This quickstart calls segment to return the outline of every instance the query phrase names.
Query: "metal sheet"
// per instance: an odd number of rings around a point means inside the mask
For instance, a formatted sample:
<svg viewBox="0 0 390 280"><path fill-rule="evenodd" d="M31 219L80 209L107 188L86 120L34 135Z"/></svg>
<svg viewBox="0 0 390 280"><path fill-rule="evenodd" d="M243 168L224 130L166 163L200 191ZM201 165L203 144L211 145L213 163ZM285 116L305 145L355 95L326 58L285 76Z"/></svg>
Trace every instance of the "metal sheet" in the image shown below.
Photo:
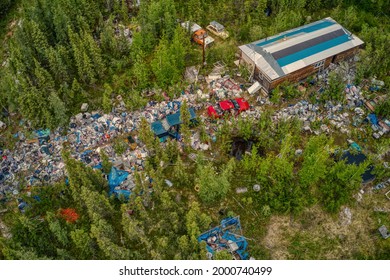
<svg viewBox="0 0 390 280"><path fill-rule="evenodd" d="M321 36L313 38L287 48L285 48L276 52L272 53L272 56L277 60L284 57L295 54L296 53L305 49L307 49L313 47L317 45L331 40L346 34L345 33L343 29L339 29L336 31L334 31L327 34L324 34Z"/></svg>

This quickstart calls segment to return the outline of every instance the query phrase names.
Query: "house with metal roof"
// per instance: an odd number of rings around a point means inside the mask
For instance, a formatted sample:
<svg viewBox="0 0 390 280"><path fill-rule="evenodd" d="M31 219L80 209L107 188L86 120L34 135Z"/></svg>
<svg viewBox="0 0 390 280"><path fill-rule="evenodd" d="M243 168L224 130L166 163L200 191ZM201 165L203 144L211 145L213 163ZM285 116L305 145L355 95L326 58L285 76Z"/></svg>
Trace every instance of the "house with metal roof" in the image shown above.
<svg viewBox="0 0 390 280"><path fill-rule="evenodd" d="M241 54L241 62L245 62L249 67L254 78L262 85L262 89L267 93L273 89L279 84L285 81L299 81L326 68L332 63L336 63L356 55L360 47L365 43L329 17L322 20L318 21L293 29L283 32L277 35L247 44L239 47Z"/></svg>

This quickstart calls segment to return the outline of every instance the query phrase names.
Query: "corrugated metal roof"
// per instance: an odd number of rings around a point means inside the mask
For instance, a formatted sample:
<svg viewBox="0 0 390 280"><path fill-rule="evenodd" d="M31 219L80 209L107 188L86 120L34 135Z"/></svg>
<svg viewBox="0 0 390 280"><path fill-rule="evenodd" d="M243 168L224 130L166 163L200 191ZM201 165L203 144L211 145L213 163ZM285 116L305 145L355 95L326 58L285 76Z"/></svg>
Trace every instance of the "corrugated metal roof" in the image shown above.
<svg viewBox="0 0 390 280"><path fill-rule="evenodd" d="M272 56L277 60L296 53L301 50L310 48L311 47L316 46L321 43L325 42L338 37L339 37L346 34L345 33L342 29L338 29L338 30L325 34L321 36L315 37L293 45L289 47L284 48L278 51L272 53Z"/></svg>
<svg viewBox="0 0 390 280"><path fill-rule="evenodd" d="M165 129L164 128L161 122L162 121L156 121L151 124L151 128L156 135L158 136L162 135L168 131Z"/></svg>
<svg viewBox="0 0 390 280"><path fill-rule="evenodd" d="M165 118L161 120L156 121L151 124L151 128L157 136L159 136L165 134L170 128L170 127L181 124L180 115L180 111L177 112L177 113L169 115ZM194 108L192 108L192 107L188 109L190 114L190 120L194 120L196 118L196 114Z"/></svg>
<svg viewBox="0 0 390 280"><path fill-rule="evenodd" d="M256 45L261 46L265 46L278 41L292 36L301 34L305 33L309 33L322 29L326 28L332 25L336 24L336 22L332 20L328 20L331 18L326 18L326 19L319 21L300 27L287 31L271 37L270 38L266 38L256 42Z"/></svg>
<svg viewBox="0 0 390 280"><path fill-rule="evenodd" d="M307 57L301 60L299 60L286 66L282 67L284 73L288 74L298 70L309 65L314 64L324 59L324 58L331 57L346 50L353 48L362 44L364 43L360 40L360 39L353 35L352 36L353 40L348 41L340 45L325 50Z"/></svg>
<svg viewBox="0 0 390 280"><path fill-rule="evenodd" d="M346 34L343 35L318 44L307 48L305 47L294 53L284 57L277 59L277 61L281 67L285 66L292 63L310 56L314 54L319 53L326 50L327 49L337 46L349 41L350 37Z"/></svg>
<svg viewBox="0 0 390 280"><path fill-rule="evenodd" d="M239 47L250 59L254 61L257 67L261 68L264 73L272 80L282 77L290 73L342 52L363 44L361 40L345 29L331 18L327 18L322 20L300 27L245 45Z"/></svg>

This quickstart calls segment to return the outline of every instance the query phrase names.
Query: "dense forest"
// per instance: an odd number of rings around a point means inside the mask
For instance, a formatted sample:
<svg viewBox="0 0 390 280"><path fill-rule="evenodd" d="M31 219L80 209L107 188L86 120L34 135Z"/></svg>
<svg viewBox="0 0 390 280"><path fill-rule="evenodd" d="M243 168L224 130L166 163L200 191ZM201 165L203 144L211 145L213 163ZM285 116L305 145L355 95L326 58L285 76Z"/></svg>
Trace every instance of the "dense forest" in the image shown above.
<svg viewBox="0 0 390 280"><path fill-rule="evenodd" d="M229 42L211 49L207 54L209 64L222 59L231 65L238 45L259 39L327 16L331 16L351 31L359 35L366 44L366 50L363 54L359 72L361 77L376 76L382 79L388 79L390 68L390 59L385 55L389 41L389 1L269 1L220 1L216 3L212 1L187 1L183 3L171 0L151 1L142 1L139 8L130 1L90 1L86 0L64 1L48 1L36 0L25 4L20 0L21 11L14 17L10 33L3 50L5 67L1 68L0 100L6 110L12 111L16 110L36 127L54 127L65 124L68 116L85 100L92 100L97 108L102 107L109 111L111 104L110 95L114 93L126 96L128 108L136 108L146 104L141 95L142 90L152 87L167 88L177 86L180 82L185 66L199 63L201 55L190 48L188 35L179 27L177 20L192 20L204 26L212 20L218 20L227 26L233 37ZM128 40L122 30L127 26L131 27L133 32L132 40ZM268 18L264 12L268 6L272 12ZM10 1L4 1L5 8L10 7Z"/></svg>
<svg viewBox="0 0 390 280"><path fill-rule="evenodd" d="M138 132L149 153L144 172L136 173L136 188L129 200L107 196L108 186L101 173L72 158L65 148L62 154L68 177L66 182L25 189L21 193L29 206L23 214L14 204L1 204L1 209L14 209L1 216L12 238L0 237L0 259L206 259L205 244L198 242L197 236L227 216L240 215L245 234L249 239L250 255L257 259L281 258L302 259L389 259L390 243L372 236L379 223L390 223L389 214L372 212L371 202L380 205L384 202L373 197L359 205L352 196L360 190L361 176L369 165L374 165L378 181L388 177L389 172L377 156L390 146L389 139L385 137L375 142L371 138L363 145L369 152L369 160L359 166L346 164L337 153L341 146L341 135L301 135L302 123L296 119L275 123L272 118L275 108L266 108L258 121L237 118L223 124L217 132L217 143L213 144L213 154L192 151L186 140L183 152L173 140L162 145L154 137L145 119ZM232 70L238 46L330 16L366 42L356 67L356 83L374 77L390 85L390 1L326 0L258 0L190 0L186 1L164 0L127 0L50 0L12 1L0 1L1 45L0 89L1 119L11 127L11 131L4 133L0 144L5 146L12 137L12 124L25 119L33 129L67 127L71 116L79 112L80 105L86 101L91 108L109 113L112 109L117 96L122 96L128 111L142 108L152 99L144 93L151 89L162 89L173 99L189 84L182 77L187 66L202 65L202 49L191 42L189 35L178 22L189 20L205 27L212 19L222 23L230 33L230 38L206 50L206 64L199 70L203 74L208 73L215 62L221 61ZM350 231L336 234L329 225L337 222L337 215L346 204L369 222L365 227L355 223ZM256 141L251 152L238 161L230 155L231 141L236 138ZM271 238L267 232L270 227L279 227L291 219L295 226L284 235ZM376 109L381 116L390 116L388 87L381 91L386 100ZM250 191L238 197L235 191L236 186L259 184L262 192ZM340 81L335 81L324 94L326 100L336 100ZM282 256L271 252L286 243L288 254ZM291 85L291 99L285 86L283 100L293 100L297 91ZM189 135L191 128L183 115L182 135ZM204 123L197 126L202 138L208 138ZM283 105L276 92L271 98L277 108ZM366 138L361 131L355 129L352 136ZM213 258L224 259L232 257L221 252ZM167 188L165 181L168 177L175 187ZM163 95L154 95L153 101L163 101ZM110 168L109 160L103 160L103 169ZM189 153L196 153L196 161L189 159ZM293 152L303 148L303 153L298 156Z"/></svg>

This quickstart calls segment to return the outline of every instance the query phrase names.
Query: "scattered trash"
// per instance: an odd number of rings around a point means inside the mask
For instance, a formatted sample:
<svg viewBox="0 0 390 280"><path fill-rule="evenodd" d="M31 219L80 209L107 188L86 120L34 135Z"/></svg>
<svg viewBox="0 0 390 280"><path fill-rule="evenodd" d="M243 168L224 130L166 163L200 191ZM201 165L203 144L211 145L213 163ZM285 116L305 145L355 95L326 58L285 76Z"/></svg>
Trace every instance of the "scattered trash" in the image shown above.
<svg viewBox="0 0 390 280"><path fill-rule="evenodd" d="M352 220L352 215L351 210L347 207L345 207L340 213L340 219L341 225L346 226L351 224Z"/></svg>
<svg viewBox="0 0 390 280"><path fill-rule="evenodd" d="M261 188L259 184L255 184L253 187L253 189L255 192L259 192Z"/></svg>
<svg viewBox="0 0 390 280"><path fill-rule="evenodd" d="M378 190L384 189L385 188L389 186L390 184L390 178L389 178L385 181L380 183L373 187L373 189Z"/></svg>
<svg viewBox="0 0 390 280"><path fill-rule="evenodd" d="M255 94L258 90L259 84L240 85L227 74L226 67L222 62L216 62L208 78L199 76L196 67L188 67L187 71L190 79L205 79L208 84L208 89L191 85L182 91L179 98L171 99L168 95L166 101L159 102L151 101L141 110L126 113L122 96L117 96L114 109L108 115L98 111L88 111L89 107L88 103L82 104L80 113L72 117L66 130L36 130L31 133L17 132L13 135L16 141L14 153L4 148L0 150L0 194L17 192L22 185L36 186L47 185L64 180L66 176L65 167L61 157L62 147L68 147L72 157L93 168L101 168L100 150L104 151L119 173L128 172L127 180L110 189L110 193L130 195L133 184L133 172L144 170L144 161L149 152L138 139L136 131L139 127L141 119L145 118L152 127L156 123L160 124L152 130L160 130L167 135L160 137L162 142L169 136L181 140L181 135L177 129L180 122L180 105L184 99L194 113L190 116L195 118L195 111L207 108L210 104L209 99L219 101L240 98L244 88L249 86L248 93ZM376 97L368 102L362 97L362 88L348 83L345 88L346 105L328 101L322 106L303 100L275 112L272 118L275 122L279 120L297 118L303 122L303 131L316 134L329 133L336 129L345 134L351 134L349 129L351 124L358 128L368 120L375 130L373 134L373 138L380 138L390 131L388 119L379 119L375 114L367 115L365 107L374 107L384 99ZM206 137L197 133L191 134L191 147L196 150L209 150L211 143L217 142L216 133L218 126L225 120L212 122L205 116L198 116L206 125ZM268 98L259 96L255 99L258 106L251 106L245 111L239 117L257 120L261 115L263 105L271 104ZM233 140L231 155L240 160L243 155L251 153L254 140L242 142ZM113 148L114 140L120 136L126 137L128 144L119 156ZM151 95L163 95L162 90L150 89L144 94ZM353 141L351 148L361 152L361 147ZM352 78L351 70L344 67L343 71ZM191 160L196 161L196 154L188 154ZM374 81L373 84L381 86L381 81ZM299 155L303 152L298 148L295 155ZM0 129L6 126L4 122L0 122ZM23 183L14 179L24 177ZM20 127L28 123L21 121ZM327 79L327 71L322 78ZM390 191L386 195L390 200Z"/></svg>
<svg viewBox="0 0 390 280"><path fill-rule="evenodd" d="M165 183L169 186L167 187L172 187L173 185L174 184L170 181L166 179L165 178Z"/></svg>
<svg viewBox="0 0 390 280"><path fill-rule="evenodd" d="M384 239L386 239L390 237L390 233L385 225L382 225L378 230L383 238Z"/></svg>
<svg viewBox="0 0 390 280"><path fill-rule="evenodd" d="M260 83L256 81L252 86L247 89L248 93L252 95L253 94L257 93L261 88L261 87Z"/></svg>
<svg viewBox="0 0 390 280"><path fill-rule="evenodd" d="M81 111L83 112L87 112L89 107L90 106L86 103L83 103L81 107Z"/></svg>
<svg viewBox="0 0 390 280"><path fill-rule="evenodd" d="M0 122L0 130L2 130L6 128L7 127L5 123L1 121Z"/></svg>
<svg viewBox="0 0 390 280"><path fill-rule="evenodd" d="M192 83L197 82L199 73L196 67L194 66L190 66L192 67L187 67L186 70L185 75L185 79L190 83Z"/></svg>
<svg viewBox="0 0 390 280"><path fill-rule="evenodd" d="M248 190L248 188L244 187L240 188L236 188L236 193L238 194L242 193L246 193Z"/></svg>
<svg viewBox="0 0 390 280"><path fill-rule="evenodd" d="M129 172L122 170L118 170L117 168L113 167L112 167L110 172L108 176L108 181L110 190L109 195L113 194L117 196L123 195L125 198L129 198L131 191L135 186L135 185L131 178L129 178Z"/></svg>
<svg viewBox="0 0 390 280"><path fill-rule="evenodd" d="M347 140L350 145L351 148L359 152L363 151L362 150L360 146L355 142L349 139Z"/></svg>
<svg viewBox="0 0 390 280"><path fill-rule="evenodd" d="M198 238L198 242L205 241L207 245L206 248L208 252L208 256L213 255L217 252L224 250L226 250L233 255L233 258L237 260L243 260L248 259L249 255L246 251L248 244L245 237L242 234L241 225L239 217L229 217L222 220L220 225L202 234Z"/></svg>

